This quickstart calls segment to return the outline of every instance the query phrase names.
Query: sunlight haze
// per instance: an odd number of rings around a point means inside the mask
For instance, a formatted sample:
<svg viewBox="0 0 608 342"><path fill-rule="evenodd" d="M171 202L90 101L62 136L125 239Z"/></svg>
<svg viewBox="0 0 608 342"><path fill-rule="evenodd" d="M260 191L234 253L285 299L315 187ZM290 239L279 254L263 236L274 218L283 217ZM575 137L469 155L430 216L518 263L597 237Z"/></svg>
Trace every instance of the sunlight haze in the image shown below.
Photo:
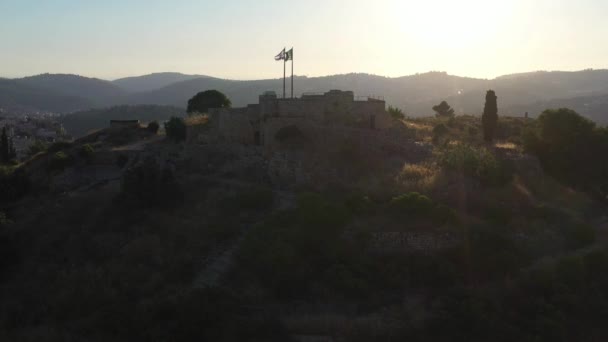
<svg viewBox="0 0 608 342"><path fill-rule="evenodd" d="M435 70L463 76L490 78L511 73L539 70L579 70L589 68L605 68L608 57L608 24L605 19L608 12L608 2L597 0L565 1L486 1L474 0L452 1L439 0L421 1L386 0L376 1L300 1L174 1L112 0L100 2L68 0L41 1L23 0L0 0L0 77L19 77L43 73L71 73L107 79L166 71L172 71L234 79L278 78L282 76L282 66L272 58L284 47L295 47L295 74L313 76L358 72L394 77Z"/></svg>

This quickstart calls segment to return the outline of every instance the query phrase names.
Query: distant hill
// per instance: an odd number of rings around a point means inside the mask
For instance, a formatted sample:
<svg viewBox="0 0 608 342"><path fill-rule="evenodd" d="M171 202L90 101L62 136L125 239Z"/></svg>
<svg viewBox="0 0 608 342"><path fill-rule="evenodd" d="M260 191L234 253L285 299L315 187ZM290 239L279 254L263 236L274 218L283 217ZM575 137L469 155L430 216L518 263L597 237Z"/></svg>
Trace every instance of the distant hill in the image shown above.
<svg viewBox="0 0 608 342"><path fill-rule="evenodd" d="M3 108L9 112L14 112L18 113L36 111L65 112L70 112L93 107L94 103L90 100L85 98L65 94L52 89L36 87L15 80L7 79L0 79L0 108Z"/></svg>
<svg viewBox="0 0 608 342"><path fill-rule="evenodd" d="M302 93L311 92L325 92L333 89L352 90L358 95L380 95L385 97L389 103L407 108L410 104L444 98L457 93L459 89L477 86L485 82L481 80L452 76L445 73L429 73L397 78L390 78L366 74L349 74L319 77L295 77L295 95L299 97ZM198 92L210 89L217 89L227 94L235 106L241 106L251 103L256 103L259 95L266 91L274 91L282 95L283 79L273 79L249 81L235 81L212 78L204 78L180 82L168 86L154 91L131 95L128 99L131 104L153 103L158 104L184 106L189 98ZM290 89L288 84L287 95L289 96Z"/></svg>
<svg viewBox="0 0 608 342"><path fill-rule="evenodd" d="M43 74L15 80L18 84L25 85L32 87L58 92L64 95L86 99L91 102L94 106L104 106L127 93L117 86L107 81L93 78L89 78L75 75L61 74Z"/></svg>
<svg viewBox="0 0 608 342"><path fill-rule="evenodd" d="M308 77L296 76L295 81L295 97L307 92L324 92L332 89L353 90L357 96L375 95L384 96L388 105L400 107L410 116L415 117L433 115L431 107L446 99L458 113L480 115L483 109L485 93L489 88L497 91L500 114L522 116L526 111L533 115L539 114L541 106L561 103L578 105L575 109L599 122L608 121L608 105L599 99L608 95L608 70L586 70L576 72L536 72L507 75L490 80L454 76L443 72L432 72L401 77L391 78L367 74L348 74L319 77ZM184 108L189 98L201 91L212 89L220 90L228 95L234 106L243 106L250 103L257 103L259 95L268 90L282 94L283 79L273 79L242 81L229 80L197 75L187 75L176 73L161 73L122 79L112 82L72 75L42 75L14 80L0 80L10 90L0 95L0 108L6 108L17 104L23 108L60 112L68 112L93 108L101 108L118 105L160 105ZM595 98L589 109L580 104L581 98ZM287 94L289 97L289 81Z"/></svg>
<svg viewBox="0 0 608 342"><path fill-rule="evenodd" d="M184 110L179 108L166 106L148 105L142 105L138 106L118 106L110 108L100 109L96 109L69 114L61 117L60 121L69 134L75 137L79 137L85 135L93 130L109 127L110 120L117 119L123 120L134 119L142 121L144 123L155 121L163 122L173 116L184 116Z"/></svg>
<svg viewBox="0 0 608 342"><path fill-rule="evenodd" d="M113 84L126 91L134 93L139 92L146 92L151 91L165 87L175 83L200 78L205 78L209 76L197 75L189 75L171 72L166 72L164 73L157 73L141 76L123 78L112 81Z"/></svg>

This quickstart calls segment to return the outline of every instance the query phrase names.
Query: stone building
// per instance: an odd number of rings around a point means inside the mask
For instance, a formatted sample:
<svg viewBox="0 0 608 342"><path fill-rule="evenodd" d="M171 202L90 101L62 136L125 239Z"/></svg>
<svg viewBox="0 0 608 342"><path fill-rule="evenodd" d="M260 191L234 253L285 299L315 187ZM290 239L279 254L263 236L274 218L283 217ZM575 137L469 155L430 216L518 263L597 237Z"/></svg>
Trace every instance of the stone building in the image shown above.
<svg viewBox="0 0 608 342"><path fill-rule="evenodd" d="M374 130L388 129L392 124L392 120L385 110L385 103L384 99L371 97L355 98L353 91L334 90L321 94L305 94L300 98L278 98L274 92L268 92L260 96L258 104L251 104L246 107L240 108L210 109L211 122L218 138L224 141L255 145L269 146L273 144L281 131L287 129L291 132L295 132L311 137L318 132L318 128L345 127Z"/></svg>

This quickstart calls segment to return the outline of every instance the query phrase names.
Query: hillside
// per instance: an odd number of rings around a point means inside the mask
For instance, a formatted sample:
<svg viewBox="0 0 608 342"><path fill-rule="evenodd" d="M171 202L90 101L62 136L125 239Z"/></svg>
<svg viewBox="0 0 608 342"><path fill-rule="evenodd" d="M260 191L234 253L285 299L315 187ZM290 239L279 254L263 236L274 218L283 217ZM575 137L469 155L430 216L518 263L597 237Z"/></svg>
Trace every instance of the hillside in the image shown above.
<svg viewBox="0 0 608 342"><path fill-rule="evenodd" d="M89 78L75 75L59 74L44 74L15 80L19 84L26 85L32 87L58 92L65 95L86 99L92 102L93 106L102 106L126 94L123 90L107 81L93 78Z"/></svg>
<svg viewBox="0 0 608 342"><path fill-rule="evenodd" d="M105 129L70 143L55 144L15 170L1 170L0 191L0 260L0 336L5 340L196 341L489 341L554 341L557 335L569 340L602 341L608 337L603 314L608 306L608 219L605 205L575 184L558 182L551 174L557 170L537 156L525 154L524 131L538 124L535 120L502 117L495 144L483 143L479 118L467 117L395 120L389 131L343 130L332 136L336 145L277 143L276 150L212 141L175 142L144 128ZM585 173L597 159L585 158L569 170ZM398 137L397 143L382 139L386 135ZM574 127L558 126L567 132Z"/></svg>
<svg viewBox="0 0 608 342"><path fill-rule="evenodd" d="M141 76L123 78L112 81L112 83L124 90L132 93L139 92L147 92L162 88L178 82L207 77L202 75L189 75L171 72L167 72L163 73L157 73Z"/></svg>
<svg viewBox="0 0 608 342"><path fill-rule="evenodd" d="M23 84L15 80L4 79L0 79L0 108L4 108L9 111L18 113L22 112L39 111L62 112L70 112L86 108L90 108L94 106L93 102L85 98L67 95L58 91L51 89L46 89Z"/></svg>
<svg viewBox="0 0 608 342"><path fill-rule="evenodd" d="M176 107L152 105L139 105L137 106L120 106L103 109L94 109L74 113L62 116L59 120L66 130L69 135L76 137L80 137L94 130L108 127L111 120L140 120L143 124L154 121L163 122L174 116L179 117L184 116L184 110Z"/></svg>

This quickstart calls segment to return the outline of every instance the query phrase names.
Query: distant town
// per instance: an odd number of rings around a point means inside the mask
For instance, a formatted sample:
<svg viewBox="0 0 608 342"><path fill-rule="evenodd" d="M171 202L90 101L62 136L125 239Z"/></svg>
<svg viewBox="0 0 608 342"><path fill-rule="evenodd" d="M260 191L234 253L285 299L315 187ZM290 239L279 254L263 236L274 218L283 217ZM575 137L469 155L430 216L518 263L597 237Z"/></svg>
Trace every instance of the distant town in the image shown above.
<svg viewBox="0 0 608 342"><path fill-rule="evenodd" d="M17 113L0 107L0 129L6 127L8 134L12 139L17 155L20 160L28 156L29 148L37 142L52 143L61 140L70 138L63 126L58 120L60 114L45 112L21 112Z"/></svg>

